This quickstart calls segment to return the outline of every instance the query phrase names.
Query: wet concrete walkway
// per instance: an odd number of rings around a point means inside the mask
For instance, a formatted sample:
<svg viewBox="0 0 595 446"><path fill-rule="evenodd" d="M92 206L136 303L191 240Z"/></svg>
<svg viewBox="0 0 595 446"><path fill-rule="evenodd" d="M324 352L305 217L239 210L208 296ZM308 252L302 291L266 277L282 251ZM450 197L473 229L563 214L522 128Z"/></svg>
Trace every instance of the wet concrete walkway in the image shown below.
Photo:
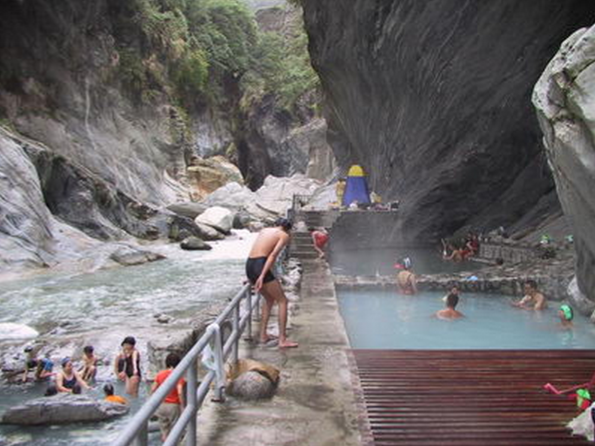
<svg viewBox="0 0 595 446"><path fill-rule="evenodd" d="M281 381L276 396L271 400L259 402L242 402L229 398L225 404L207 403L199 415L199 444L204 445L278 446L283 445L349 446L361 444L358 419L349 360L349 347L343 321L340 315L331 274L326 263L316 260L308 260L303 262L303 272L300 299L291 312L289 338L300 343L299 348L284 350L243 342L241 357L247 357L272 364L282 370ZM276 314L271 318L276 321Z"/></svg>

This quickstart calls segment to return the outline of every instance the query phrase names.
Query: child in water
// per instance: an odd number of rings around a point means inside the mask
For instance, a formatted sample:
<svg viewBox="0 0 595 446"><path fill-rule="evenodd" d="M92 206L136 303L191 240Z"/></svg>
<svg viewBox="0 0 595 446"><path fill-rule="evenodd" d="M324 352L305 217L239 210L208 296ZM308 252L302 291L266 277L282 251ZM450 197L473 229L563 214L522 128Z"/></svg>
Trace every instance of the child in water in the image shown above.
<svg viewBox="0 0 595 446"><path fill-rule="evenodd" d="M558 313L561 322L559 323L560 328L565 330L569 330L573 328L573 308L566 304L560 306Z"/></svg>
<svg viewBox="0 0 595 446"><path fill-rule="evenodd" d="M126 405L128 404L128 401L124 398L118 395L114 395L114 389L113 385L108 383L109 384L105 384L103 388L105 396L105 401L113 403L121 404Z"/></svg>
<svg viewBox="0 0 595 446"><path fill-rule="evenodd" d="M43 380L51 377L55 375L53 371L54 364L50 359L46 358L38 359L35 351L32 346L27 346L24 350L27 357L26 360L24 373L22 377L22 382L27 382L30 370L34 370L34 374L35 380Z"/></svg>
<svg viewBox="0 0 595 446"><path fill-rule="evenodd" d="M83 350L83 368L79 371L84 381L88 382L94 379L97 371L97 364L98 360L94 353L94 346L85 346Z"/></svg>

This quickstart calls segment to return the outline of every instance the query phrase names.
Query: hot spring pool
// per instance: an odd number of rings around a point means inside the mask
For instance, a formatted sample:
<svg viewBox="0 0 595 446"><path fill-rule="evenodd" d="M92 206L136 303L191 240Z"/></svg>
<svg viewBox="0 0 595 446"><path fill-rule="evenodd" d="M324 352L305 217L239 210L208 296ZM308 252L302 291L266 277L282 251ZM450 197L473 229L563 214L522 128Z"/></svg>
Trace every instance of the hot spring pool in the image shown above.
<svg viewBox="0 0 595 446"><path fill-rule="evenodd" d="M341 311L352 348L357 349L564 349L595 349L595 326L585 317L575 314L573 330L562 330L558 325L557 310L559 303L551 302L548 310L540 312L522 310L509 306L512 298L500 295L463 293L456 309L465 314L465 318L449 321L441 320L431 317L435 312L444 307L443 293L422 293L416 296L404 296L391 291L344 291L338 290Z"/></svg>

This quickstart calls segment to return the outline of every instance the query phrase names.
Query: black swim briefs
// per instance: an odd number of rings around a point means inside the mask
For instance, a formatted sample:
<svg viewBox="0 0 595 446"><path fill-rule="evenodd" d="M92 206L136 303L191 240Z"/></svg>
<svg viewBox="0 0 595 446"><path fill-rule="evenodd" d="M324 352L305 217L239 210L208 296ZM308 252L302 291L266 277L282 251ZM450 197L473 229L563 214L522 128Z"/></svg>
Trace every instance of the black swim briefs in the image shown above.
<svg viewBox="0 0 595 446"><path fill-rule="evenodd" d="M259 257L257 258L248 258L246 265L246 274L252 284L256 282L260 276L267 260L267 257ZM266 274L262 283L267 283L276 279L270 270Z"/></svg>

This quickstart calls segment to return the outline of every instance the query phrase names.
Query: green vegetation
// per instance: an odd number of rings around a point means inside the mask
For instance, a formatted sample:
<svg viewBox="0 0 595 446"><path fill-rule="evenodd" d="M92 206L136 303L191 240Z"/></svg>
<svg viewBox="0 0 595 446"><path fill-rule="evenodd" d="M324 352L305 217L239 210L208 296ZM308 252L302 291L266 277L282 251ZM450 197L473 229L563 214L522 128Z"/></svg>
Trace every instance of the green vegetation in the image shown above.
<svg viewBox="0 0 595 446"><path fill-rule="evenodd" d="M254 16L244 3L238 0L132 0L127 5L128 22L123 22L121 29L126 30L136 25L142 39L139 45L122 47L119 51L119 69L120 77L134 99L151 102L165 92L187 109L206 103L218 103L224 100L230 82L237 84L235 95L240 95L242 107L246 108L265 95L274 95L277 105L290 111L303 96L317 88L318 78L310 65L307 49L307 39L301 23L293 24L291 30L283 35L275 33L262 33L258 30Z"/></svg>

